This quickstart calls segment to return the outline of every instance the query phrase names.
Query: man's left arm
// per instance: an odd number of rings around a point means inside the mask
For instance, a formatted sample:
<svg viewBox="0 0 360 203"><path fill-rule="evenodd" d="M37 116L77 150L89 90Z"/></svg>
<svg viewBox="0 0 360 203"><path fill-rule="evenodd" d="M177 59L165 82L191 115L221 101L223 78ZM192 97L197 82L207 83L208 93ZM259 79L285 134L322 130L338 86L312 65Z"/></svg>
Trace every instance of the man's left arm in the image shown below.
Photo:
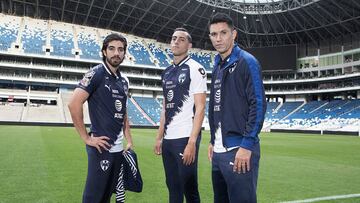
<svg viewBox="0 0 360 203"><path fill-rule="evenodd" d="M248 100L249 107L248 119L245 126L244 137L237 152L235 157L233 171L239 173L243 172L250 171L250 160L253 148L258 138L258 134L261 130L264 118L266 107L266 102L260 67L256 60L251 60L248 65L245 76L246 86L246 92Z"/></svg>
<svg viewBox="0 0 360 203"><path fill-rule="evenodd" d="M195 112L193 121L193 125L189 139L183 153L183 164L188 165L194 163L196 155L196 143L198 136L200 133L205 113L206 97L207 86L206 83L207 79L206 74L206 70L200 65L191 67L190 72L190 78L191 80L189 90L194 97Z"/></svg>
<svg viewBox="0 0 360 203"><path fill-rule="evenodd" d="M183 155L183 162L185 165L189 165L193 163L195 161L196 149L196 143L199 133L201 129L205 113L206 97L206 93L197 93L199 94L194 94L195 112L194 118L193 121L193 127L187 144L184 150Z"/></svg>
<svg viewBox="0 0 360 203"><path fill-rule="evenodd" d="M132 137L130 131L130 126L127 114L127 111L124 117L124 125L123 130L125 138L127 142L127 144L125 150L126 151L130 149L132 149L133 145Z"/></svg>

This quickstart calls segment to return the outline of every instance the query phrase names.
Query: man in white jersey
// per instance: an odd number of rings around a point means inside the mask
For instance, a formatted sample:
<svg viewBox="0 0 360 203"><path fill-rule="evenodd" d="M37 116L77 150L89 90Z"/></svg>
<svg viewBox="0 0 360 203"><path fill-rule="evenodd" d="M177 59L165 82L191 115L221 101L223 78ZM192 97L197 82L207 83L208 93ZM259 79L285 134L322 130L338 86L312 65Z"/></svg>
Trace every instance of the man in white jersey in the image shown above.
<svg viewBox="0 0 360 203"><path fill-rule="evenodd" d="M206 84L206 71L200 64L188 56L188 51L191 47L191 37L188 31L183 28L176 28L172 36L171 43L171 49L173 53L173 64L165 69L162 76L163 93L164 97L159 129L154 149L156 155L162 155L166 178L166 182L169 192L169 203L182 203L185 195L187 203L196 203L200 202L200 196L198 191L197 174L197 162L201 131L201 128L205 112L206 94L207 87Z"/></svg>

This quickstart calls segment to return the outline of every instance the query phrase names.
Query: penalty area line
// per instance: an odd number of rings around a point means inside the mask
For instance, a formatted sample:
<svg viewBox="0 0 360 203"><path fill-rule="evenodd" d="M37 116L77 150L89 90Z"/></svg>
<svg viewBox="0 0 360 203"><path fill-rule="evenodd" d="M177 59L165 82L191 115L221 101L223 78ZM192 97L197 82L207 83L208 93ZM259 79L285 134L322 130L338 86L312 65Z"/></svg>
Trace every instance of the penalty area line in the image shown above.
<svg viewBox="0 0 360 203"><path fill-rule="evenodd" d="M340 195L332 196L320 197L308 199L300 200L289 201L279 202L282 203L305 203L321 201L328 200L333 200L342 199L353 198L360 197L360 193L358 194L354 194Z"/></svg>

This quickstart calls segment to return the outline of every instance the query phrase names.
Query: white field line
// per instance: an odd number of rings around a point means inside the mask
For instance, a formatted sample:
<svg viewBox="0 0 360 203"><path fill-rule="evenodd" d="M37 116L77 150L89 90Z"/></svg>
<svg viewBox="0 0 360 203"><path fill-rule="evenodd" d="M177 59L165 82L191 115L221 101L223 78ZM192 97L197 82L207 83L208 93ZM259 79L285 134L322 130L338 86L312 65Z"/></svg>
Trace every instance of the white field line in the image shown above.
<svg viewBox="0 0 360 203"><path fill-rule="evenodd" d="M284 202L279 202L282 203L305 203L321 201L328 200L344 199L351 198L360 197L360 194L347 194L349 195L344 195L330 196L314 198L301 200L288 201Z"/></svg>

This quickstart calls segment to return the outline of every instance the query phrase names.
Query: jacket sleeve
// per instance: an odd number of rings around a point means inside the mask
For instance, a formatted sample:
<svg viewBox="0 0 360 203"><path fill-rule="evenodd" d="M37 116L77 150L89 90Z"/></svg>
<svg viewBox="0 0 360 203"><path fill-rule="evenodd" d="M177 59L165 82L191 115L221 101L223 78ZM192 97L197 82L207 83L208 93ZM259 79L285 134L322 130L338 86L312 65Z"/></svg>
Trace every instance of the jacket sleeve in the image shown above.
<svg viewBox="0 0 360 203"><path fill-rule="evenodd" d="M252 57L246 58L247 64L245 71L245 82L248 107L248 118L245 126L244 137L240 146L247 149L252 150L255 143L259 141L258 135L261 130L263 123L266 110L266 101L264 88L262 80L261 69L259 64L257 60Z"/></svg>

